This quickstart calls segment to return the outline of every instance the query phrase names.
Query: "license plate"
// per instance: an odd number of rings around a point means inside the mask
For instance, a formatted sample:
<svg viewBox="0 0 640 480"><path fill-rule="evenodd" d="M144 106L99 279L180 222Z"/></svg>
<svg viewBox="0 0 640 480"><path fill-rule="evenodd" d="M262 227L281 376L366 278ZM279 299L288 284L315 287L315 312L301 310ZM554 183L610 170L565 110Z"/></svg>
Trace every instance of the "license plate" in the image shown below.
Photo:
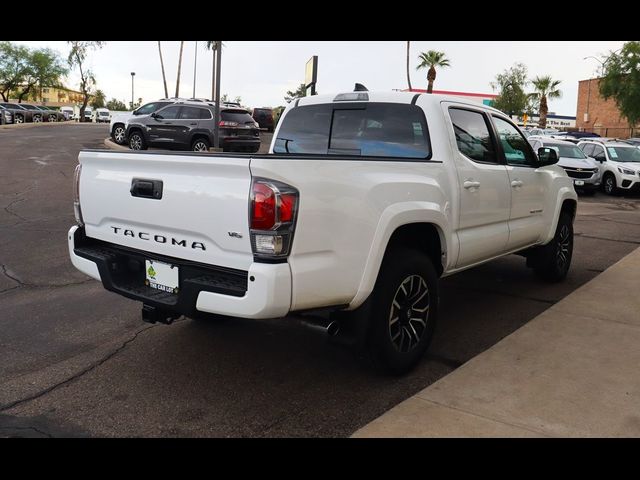
<svg viewBox="0 0 640 480"><path fill-rule="evenodd" d="M171 293L178 293L179 279L179 270L178 266L150 260L145 260L145 284L152 288Z"/></svg>
<svg viewBox="0 0 640 480"><path fill-rule="evenodd" d="M582 186L584 185L584 181L582 180L574 180L574 184L578 186Z"/></svg>

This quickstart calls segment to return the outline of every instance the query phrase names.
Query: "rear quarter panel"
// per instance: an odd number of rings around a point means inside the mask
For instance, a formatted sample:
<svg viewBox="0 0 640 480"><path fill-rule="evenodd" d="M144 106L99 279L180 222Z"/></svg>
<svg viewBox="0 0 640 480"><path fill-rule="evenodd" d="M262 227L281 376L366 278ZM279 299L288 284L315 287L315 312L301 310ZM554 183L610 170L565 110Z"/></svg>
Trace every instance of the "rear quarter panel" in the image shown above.
<svg viewBox="0 0 640 480"><path fill-rule="evenodd" d="M252 158L251 165L252 176L271 178L290 184L300 191L300 204L292 250L289 260L293 278L292 311L323 306L349 304L349 308L355 308L364 302L373 289L388 241L396 228L404 224L422 222L434 223L440 229L442 246L449 252L444 263L458 254L451 233L453 206L451 202L456 186L448 136L442 124L442 115L438 108L425 112L431 140L432 158L427 161L390 161L330 158L303 158L277 156Z"/></svg>

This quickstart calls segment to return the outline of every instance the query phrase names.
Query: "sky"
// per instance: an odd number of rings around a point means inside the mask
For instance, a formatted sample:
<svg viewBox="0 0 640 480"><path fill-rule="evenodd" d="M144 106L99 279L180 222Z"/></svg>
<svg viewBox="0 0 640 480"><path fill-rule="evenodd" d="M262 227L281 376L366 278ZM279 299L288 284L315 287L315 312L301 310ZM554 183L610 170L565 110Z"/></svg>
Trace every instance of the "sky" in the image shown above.
<svg viewBox="0 0 640 480"><path fill-rule="evenodd" d="M364 84L368 89L385 91L407 88L406 69L406 41L263 41L225 41L222 51L221 93L227 93L231 99L240 96L243 106L256 107L285 105L284 95L304 81L305 63L314 55L318 55L318 74L317 89L320 94L351 91L356 82ZM562 98L550 101L549 110L557 114L576 116L578 81L593 77L600 66L598 60L584 57L599 57L622 47L624 41L548 41L544 42L468 41L412 41L410 55L411 82L413 87L427 89L426 70L416 70L418 54L430 50L444 51L450 61L451 67L438 69L434 89L480 93L496 93L490 85L497 75L517 62L527 65L529 77L549 75L561 82ZM95 74L98 88L104 91L108 99L116 98L127 103L131 100L131 72L135 72L134 95L136 100L141 97L144 103L164 97L157 41L111 41L100 50L90 53L88 61ZM196 98L211 98L212 54L204 48L204 41L197 44ZM193 96L195 42L189 41L184 46L179 96L189 97ZM175 96L179 41L164 41L162 47L169 96ZM66 42L14 42L36 48L47 47L57 50L65 59L70 49ZM65 81L66 87L78 89L80 76L73 71Z"/></svg>

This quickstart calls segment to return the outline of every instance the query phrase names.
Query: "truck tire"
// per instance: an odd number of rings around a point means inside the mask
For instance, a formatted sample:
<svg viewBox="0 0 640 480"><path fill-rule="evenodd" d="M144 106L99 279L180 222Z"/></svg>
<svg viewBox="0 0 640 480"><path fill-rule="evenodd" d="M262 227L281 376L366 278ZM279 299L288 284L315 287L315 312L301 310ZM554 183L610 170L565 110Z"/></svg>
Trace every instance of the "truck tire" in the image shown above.
<svg viewBox="0 0 640 480"><path fill-rule="evenodd" d="M438 277L429 257L416 250L402 249L392 251L386 255L371 298L370 321L367 348L369 356L376 369L386 373L398 375L409 371L419 362L431 342L436 324L438 305Z"/></svg>
<svg viewBox="0 0 640 480"><path fill-rule="evenodd" d="M571 263L573 247L573 227L572 218L567 212L561 212L554 237L547 245L541 247L535 252L533 260L533 267L535 274L545 281L552 282L557 282L562 281L566 277Z"/></svg>
<svg viewBox="0 0 640 480"><path fill-rule="evenodd" d="M144 138L141 132L137 131L133 131L129 136L129 145L130 149L135 150L146 150L147 146Z"/></svg>

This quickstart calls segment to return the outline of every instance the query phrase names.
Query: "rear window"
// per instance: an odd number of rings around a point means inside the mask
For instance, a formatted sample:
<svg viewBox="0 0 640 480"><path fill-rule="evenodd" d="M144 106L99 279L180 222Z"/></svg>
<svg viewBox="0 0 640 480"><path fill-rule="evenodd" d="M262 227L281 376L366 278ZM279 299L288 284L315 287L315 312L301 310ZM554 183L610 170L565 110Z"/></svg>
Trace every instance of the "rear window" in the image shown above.
<svg viewBox="0 0 640 480"><path fill-rule="evenodd" d="M345 155L355 156L403 158L410 159L428 159L431 154L426 121L421 109L414 105L383 103L357 104L329 104L305 106L294 108L285 117L274 146L274 153Z"/></svg>
<svg viewBox="0 0 640 480"><path fill-rule="evenodd" d="M254 123L254 120L248 112L244 110L224 110L220 113L222 121L235 122L241 124Z"/></svg>

